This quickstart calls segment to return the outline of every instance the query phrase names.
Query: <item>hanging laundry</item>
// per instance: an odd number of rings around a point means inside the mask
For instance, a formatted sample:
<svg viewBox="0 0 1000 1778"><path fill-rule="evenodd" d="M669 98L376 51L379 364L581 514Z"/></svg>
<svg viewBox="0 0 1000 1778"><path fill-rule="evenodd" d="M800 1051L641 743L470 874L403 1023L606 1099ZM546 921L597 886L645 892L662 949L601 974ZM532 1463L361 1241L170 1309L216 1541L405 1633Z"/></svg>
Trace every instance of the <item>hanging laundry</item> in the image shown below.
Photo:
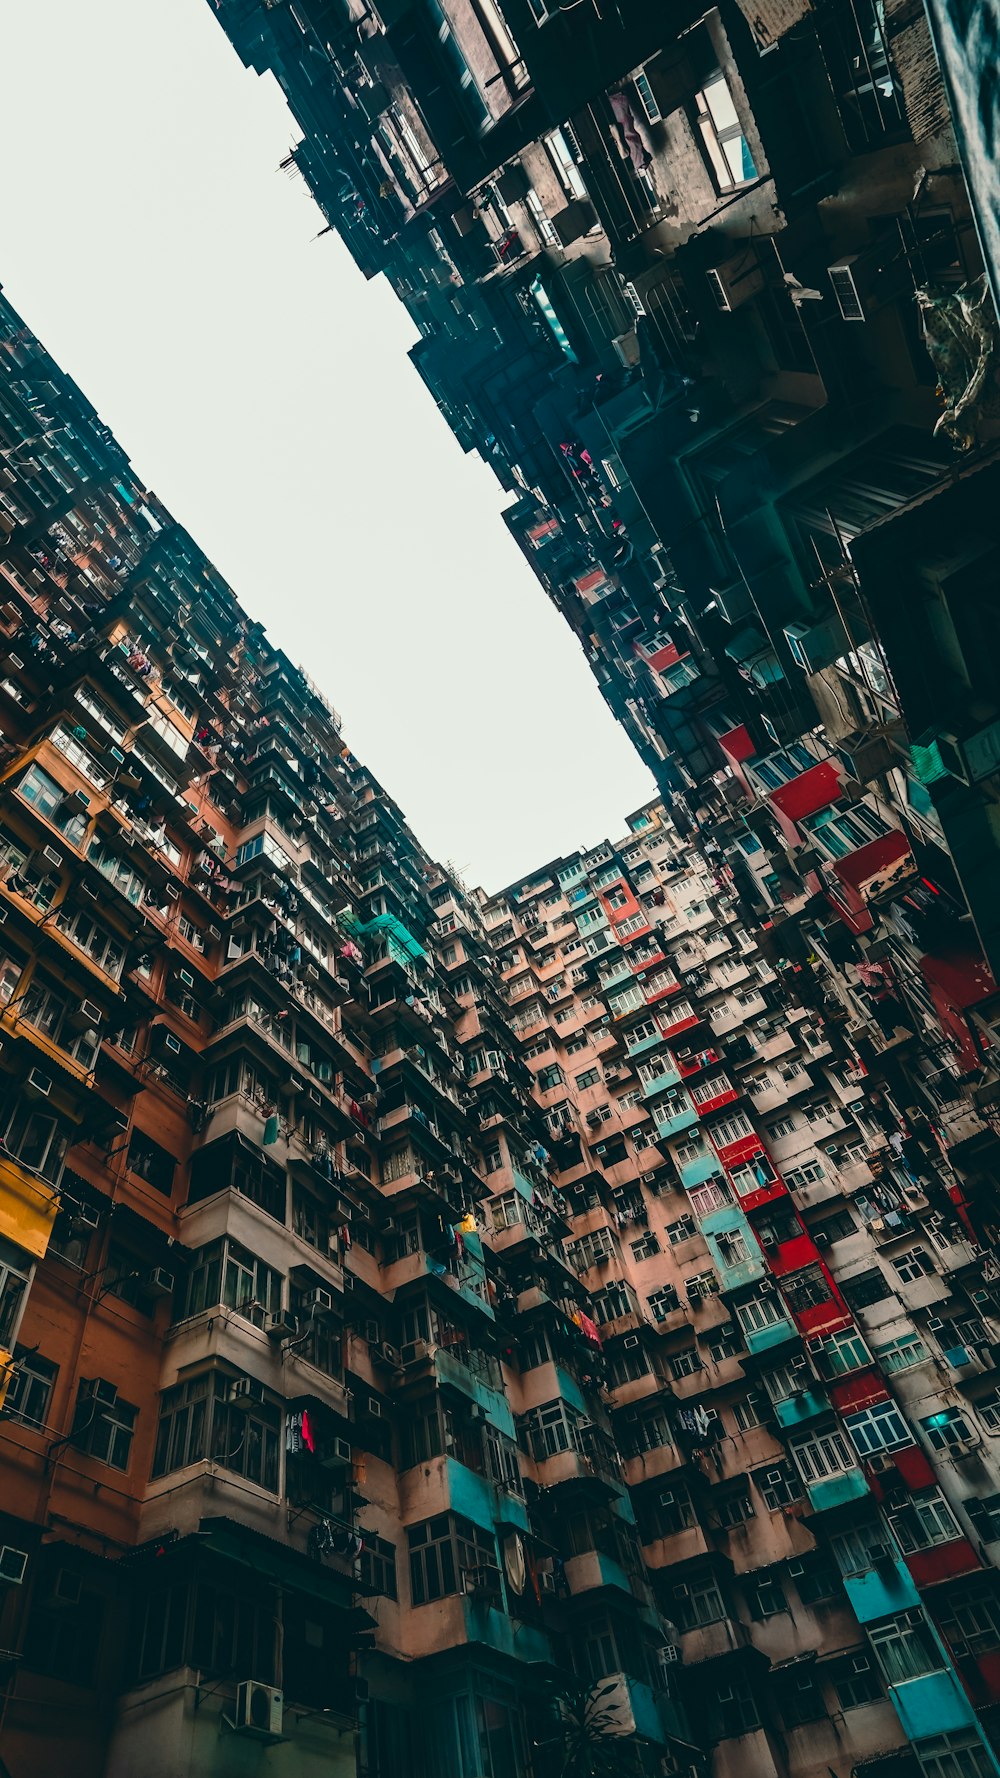
<svg viewBox="0 0 1000 1778"><path fill-rule="evenodd" d="M278 1113L272 1112L266 1118L263 1135L263 1146L272 1145L278 1141L280 1128Z"/></svg>

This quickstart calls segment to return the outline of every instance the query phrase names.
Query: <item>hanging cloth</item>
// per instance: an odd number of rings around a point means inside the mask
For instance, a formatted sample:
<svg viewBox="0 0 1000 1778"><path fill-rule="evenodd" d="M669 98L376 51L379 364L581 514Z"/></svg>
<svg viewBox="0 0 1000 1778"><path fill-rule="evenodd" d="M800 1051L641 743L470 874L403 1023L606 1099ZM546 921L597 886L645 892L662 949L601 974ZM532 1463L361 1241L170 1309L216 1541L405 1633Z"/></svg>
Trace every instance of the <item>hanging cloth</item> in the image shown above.
<svg viewBox="0 0 1000 1778"><path fill-rule="evenodd" d="M508 1583L512 1591L519 1597L524 1593L527 1575L524 1548L520 1535L514 1531L504 1540L503 1549L504 1567Z"/></svg>
<svg viewBox="0 0 1000 1778"><path fill-rule="evenodd" d="M279 1139L279 1118L277 1112L272 1112L266 1118L263 1135L263 1146L273 1145Z"/></svg>

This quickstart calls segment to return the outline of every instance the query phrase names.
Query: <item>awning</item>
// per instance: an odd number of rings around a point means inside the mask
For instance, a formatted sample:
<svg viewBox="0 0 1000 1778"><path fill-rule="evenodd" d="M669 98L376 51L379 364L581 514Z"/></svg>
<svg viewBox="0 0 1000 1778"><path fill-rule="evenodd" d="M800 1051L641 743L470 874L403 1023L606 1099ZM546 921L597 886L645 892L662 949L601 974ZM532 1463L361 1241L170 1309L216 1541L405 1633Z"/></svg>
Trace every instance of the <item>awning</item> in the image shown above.
<svg viewBox="0 0 1000 1778"><path fill-rule="evenodd" d="M206 1550L251 1569L261 1578L308 1594L327 1604L355 1614L358 1628L375 1624L370 1614L355 1604L353 1576L341 1573L261 1532L224 1517L200 1519L198 1542Z"/></svg>

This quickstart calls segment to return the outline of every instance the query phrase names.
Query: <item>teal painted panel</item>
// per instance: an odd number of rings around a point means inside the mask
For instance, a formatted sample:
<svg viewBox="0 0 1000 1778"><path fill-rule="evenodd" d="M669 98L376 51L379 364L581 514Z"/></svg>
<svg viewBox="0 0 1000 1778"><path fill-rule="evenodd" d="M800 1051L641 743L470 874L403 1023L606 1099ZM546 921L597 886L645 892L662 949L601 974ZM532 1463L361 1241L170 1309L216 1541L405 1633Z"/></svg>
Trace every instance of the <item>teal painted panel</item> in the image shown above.
<svg viewBox="0 0 1000 1778"><path fill-rule="evenodd" d="M919 1605L919 1596L910 1576L902 1561L881 1563L859 1574L845 1576L843 1583L852 1608L860 1623L869 1623Z"/></svg>
<svg viewBox="0 0 1000 1778"><path fill-rule="evenodd" d="M498 1519L505 1523L527 1529L528 1521L526 1507L517 1497L505 1494L501 1497L491 1482L449 1457L447 1461L447 1476L450 1506L453 1511L471 1520L482 1528L492 1532Z"/></svg>
<svg viewBox="0 0 1000 1778"><path fill-rule="evenodd" d="M842 1474L827 1478L820 1482L807 1486L807 1495L814 1510L819 1511L826 1510L866 1497L870 1491L864 1475L860 1469L855 1469Z"/></svg>
<svg viewBox="0 0 1000 1778"><path fill-rule="evenodd" d="M435 1372L440 1382L454 1387L471 1400L481 1405L488 1420L500 1431L513 1438L515 1434L513 1413L504 1395L492 1389L475 1378L463 1365L447 1352L439 1348L435 1353Z"/></svg>
<svg viewBox="0 0 1000 1778"><path fill-rule="evenodd" d="M630 1056L638 1055L650 1050L662 1044L663 1040L661 1035L658 1031L637 1042L627 1042L627 1051Z"/></svg>
<svg viewBox="0 0 1000 1778"><path fill-rule="evenodd" d="M601 1580L601 1584L616 1588L626 1593L631 1597L631 1587L625 1571L617 1561L603 1553L598 1552L598 1563Z"/></svg>
<svg viewBox="0 0 1000 1778"><path fill-rule="evenodd" d="M665 1118L657 1118L657 1129L660 1137L667 1138L680 1133L698 1124L698 1116L696 1110L692 1107L680 1112L673 1117Z"/></svg>
<svg viewBox="0 0 1000 1778"><path fill-rule="evenodd" d="M889 1688L889 1695L894 1705L905 1733L916 1744L922 1739L974 1725L976 1720L974 1712L955 1675L948 1671L941 1671L923 1676Z"/></svg>
<svg viewBox="0 0 1000 1778"><path fill-rule="evenodd" d="M722 1166L715 1155L709 1155L681 1164L678 1169L681 1182L684 1187L690 1190L716 1177L721 1177L723 1172Z"/></svg>
<svg viewBox="0 0 1000 1778"><path fill-rule="evenodd" d="M790 1320L783 1319L777 1323L764 1329L743 1334L749 1353L755 1354L768 1350L788 1340L796 1337L796 1328ZM792 1404L785 1402L778 1407L778 1416L781 1420L781 1408ZM818 1412L828 1407L828 1403L821 1403ZM790 1420L782 1424L795 1424Z"/></svg>
<svg viewBox="0 0 1000 1778"><path fill-rule="evenodd" d="M675 1069L670 1069L643 1084L642 1091L643 1098L652 1099L661 1092L680 1083L680 1073ZM657 1115L654 1108L653 1114Z"/></svg>
<svg viewBox="0 0 1000 1778"><path fill-rule="evenodd" d="M570 1375L556 1365L555 1370L559 1396L589 1418L589 1411L584 1397L578 1385Z"/></svg>
<svg viewBox="0 0 1000 1778"><path fill-rule="evenodd" d="M665 1739L663 1718L657 1700L651 1688L647 1684L626 1675L632 1711L638 1735L657 1743L662 1743Z"/></svg>
<svg viewBox="0 0 1000 1778"><path fill-rule="evenodd" d="M711 1212L701 1219L700 1225L702 1232L707 1238L719 1233L739 1230L749 1242L754 1239L745 1216L737 1205L726 1205Z"/></svg>
<svg viewBox="0 0 1000 1778"><path fill-rule="evenodd" d="M775 1413L780 1425L784 1427L793 1427L829 1410L829 1402L823 1393L812 1389L806 1389L793 1396L775 1404Z"/></svg>
<svg viewBox="0 0 1000 1778"><path fill-rule="evenodd" d="M466 1635L469 1642L481 1644L509 1658L526 1663L550 1663L553 1659L551 1646L548 1637L534 1626L520 1622L516 1623L503 1612L485 1602L466 1596L463 1600Z"/></svg>

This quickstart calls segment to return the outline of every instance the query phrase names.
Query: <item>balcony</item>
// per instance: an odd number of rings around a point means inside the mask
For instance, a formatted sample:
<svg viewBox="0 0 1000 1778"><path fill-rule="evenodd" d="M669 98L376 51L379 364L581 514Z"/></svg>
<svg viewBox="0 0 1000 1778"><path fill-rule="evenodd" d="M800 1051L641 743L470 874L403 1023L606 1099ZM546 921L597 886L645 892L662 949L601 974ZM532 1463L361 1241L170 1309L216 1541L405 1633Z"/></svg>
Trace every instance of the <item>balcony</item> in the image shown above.
<svg viewBox="0 0 1000 1778"><path fill-rule="evenodd" d="M892 830L859 847L845 857L837 858L826 868L832 900L840 916L852 931L858 934L870 931L874 923L872 909L892 900L895 894L907 886L918 873L917 863L905 834L897 830Z"/></svg>
<svg viewBox="0 0 1000 1778"><path fill-rule="evenodd" d="M698 1121L698 1112L690 1104L671 1108L667 1105L651 1107L655 1123L658 1137L664 1139L679 1135L697 1125Z"/></svg>
<svg viewBox="0 0 1000 1778"><path fill-rule="evenodd" d="M43 1258L46 1252L59 1205L58 1191L51 1183L22 1164L13 1156L2 1154L0 1158L0 1236L10 1241L37 1260Z"/></svg>
<svg viewBox="0 0 1000 1778"><path fill-rule="evenodd" d="M825 1477L820 1480L806 1484L806 1494L811 1510L816 1513L835 1509L865 1498L870 1492L867 1480L862 1470L856 1467L843 1472Z"/></svg>

